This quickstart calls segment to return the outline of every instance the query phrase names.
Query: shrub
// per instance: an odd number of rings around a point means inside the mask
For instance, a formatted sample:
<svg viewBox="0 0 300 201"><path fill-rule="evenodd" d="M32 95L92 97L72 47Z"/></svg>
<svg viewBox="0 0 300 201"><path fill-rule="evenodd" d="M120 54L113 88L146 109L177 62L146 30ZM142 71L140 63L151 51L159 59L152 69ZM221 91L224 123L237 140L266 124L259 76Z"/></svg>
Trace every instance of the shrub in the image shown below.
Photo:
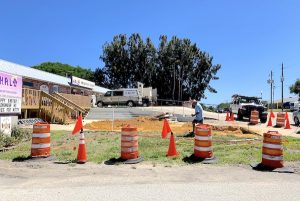
<svg viewBox="0 0 300 201"><path fill-rule="evenodd" d="M15 139L18 142L27 141L31 139L31 131L28 129L21 129L18 127L14 127L12 130L11 137Z"/></svg>
<svg viewBox="0 0 300 201"><path fill-rule="evenodd" d="M31 139L31 134L30 130L26 129L21 129L17 127L12 128L11 137L6 135L2 133L0 133L0 148L12 146L17 144L21 142L27 141Z"/></svg>

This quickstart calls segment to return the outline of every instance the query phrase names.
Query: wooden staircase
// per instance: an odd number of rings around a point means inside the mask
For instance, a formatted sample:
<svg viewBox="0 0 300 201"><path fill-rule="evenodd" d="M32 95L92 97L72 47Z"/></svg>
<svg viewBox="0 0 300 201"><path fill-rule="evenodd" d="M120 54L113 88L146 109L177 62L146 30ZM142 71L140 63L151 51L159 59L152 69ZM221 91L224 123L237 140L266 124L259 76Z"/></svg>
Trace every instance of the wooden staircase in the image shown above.
<svg viewBox="0 0 300 201"><path fill-rule="evenodd" d="M26 88L23 88L22 99L22 109L26 114L28 110L33 110L38 111L38 117L50 123L54 123L65 124L74 123L79 115L80 114L84 116L88 113L85 109L76 104L70 100L57 93L51 94L38 90Z"/></svg>
<svg viewBox="0 0 300 201"><path fill-rule="evenodd" d="M74 115L77 116L81 113L84 118L87 113L87 110L86 110L72 101L58 93L55 93L51 94L51 95L59 100L63 103L71 108L72 108L75 113Z"/></svg>
<svg viewBox="0 0 300 201"><path fill-rule="evenodd" d="M51 95L45 92L41 91L40 95L39 116L41 118L48 122L54 123L65 124L73 123L76 118L76 116L74 116L74 109L66 105L58 99Z"/></svg>

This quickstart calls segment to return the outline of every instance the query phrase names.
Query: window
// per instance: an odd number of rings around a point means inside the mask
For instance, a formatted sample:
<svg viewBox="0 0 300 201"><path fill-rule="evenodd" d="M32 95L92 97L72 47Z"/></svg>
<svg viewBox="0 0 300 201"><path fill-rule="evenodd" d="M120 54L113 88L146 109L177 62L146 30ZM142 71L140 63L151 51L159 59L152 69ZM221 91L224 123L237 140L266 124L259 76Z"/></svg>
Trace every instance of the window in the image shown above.
<svg viewBox="0 0 300 201"><path fill-rule="evenodd" d="M31 82L23 81L23 86L32 87L33 87L33 83Z"/></svg>
<svg viewBox="0 0 300 201"><path fill-rule="evenodd" d="M52 88L52 92L57 93L59 92L59 86L57 85L53 85Z"/></svg>
<svg viewBox="0 0 300 201"><path fill-rule="evenodd" d="M111 96L111 91L107 91L104 96L108 97Z"/></svg>
<svg viewBox="0 0 300 201"><path fill-rule="evenodd" d="M113 96L123 96L123 91L114 91L113 94Z"/></svg>

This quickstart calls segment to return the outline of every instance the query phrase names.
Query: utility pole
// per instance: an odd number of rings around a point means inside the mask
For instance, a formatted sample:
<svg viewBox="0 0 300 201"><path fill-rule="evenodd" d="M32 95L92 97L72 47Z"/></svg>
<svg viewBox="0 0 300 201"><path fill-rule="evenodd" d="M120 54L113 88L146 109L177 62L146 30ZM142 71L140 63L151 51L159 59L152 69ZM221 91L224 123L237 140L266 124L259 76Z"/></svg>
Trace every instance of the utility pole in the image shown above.
<svg viewBox="0 0 300 201"><path fill-rule="evenodd" d="M273 84L273 102L274 104L274 100L275 94L274 96L275 90L275 84ZM279 109L277 108L278 104L276 104L276 109Z"/></svg>
<svg viewBox="0 0 300 201"><path fill-rule="evenodd" d="M283 62L282 64L282 68L281 71L282 69L281 82L282 83L281 90L282 88L281 92L282 93L281 96L282 94L281 98L281 104L282 102L281 108L283 113L283 85L284 79L283 66Z"/></svg>
<svg viewBox="0 0 300 201"><path fill-rule="evenodd" d="M270 99L270 105L269 109L272 109L272 101L273 87L274 80L273 79L273 73L271 69L270 79L268 80L267 81L268 84L270 84L271 92L270 96L271 94Z"/></svg>

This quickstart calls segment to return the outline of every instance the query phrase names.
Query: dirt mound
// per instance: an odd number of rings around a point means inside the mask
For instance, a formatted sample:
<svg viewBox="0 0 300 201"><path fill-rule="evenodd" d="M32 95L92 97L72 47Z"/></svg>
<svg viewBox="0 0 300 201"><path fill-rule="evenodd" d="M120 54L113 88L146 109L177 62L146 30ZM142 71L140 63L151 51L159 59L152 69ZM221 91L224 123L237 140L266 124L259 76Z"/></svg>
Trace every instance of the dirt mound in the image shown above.
<svg viewBox="0 0 300 201"><path fill-rule="evenodd" d="M163 122L151 117L139 117L135 118L126 120L115 120L114 122L110 121L99 121L90 123L85 125L84 127L85 129L105 131L120 131L122 127L127 126L125 125L130 125L138 128L139 131L151 132L160 133L162 130ZM253 132L247 130L241 127L237 126L222 126L212 125L212 128L213 132L217 132L217 133L226 135L227 134L241 135L248 134L253 134ZM188 133L193 130L192 129L192 123L170 122L170 126L172 130L175 134L184 134Z"/></svg>
<svg viewBox="0 0 300 201"><path fill-rule="evenodd" d="M161 132L163 124L163 122L153 118L149 117L138 117L133 119L125 120L115 120L114 122L110 121L99 121L90 123L84 126L84 128L92 130L110 131L114 130L115 131L120 131L122 127L127 126L125 125L130 125L138 128L139 131L160 132ZM178 133L184 133L188 132L192 130L192 124L190 123L170 123L170 126L173 132Z"/></svg>

